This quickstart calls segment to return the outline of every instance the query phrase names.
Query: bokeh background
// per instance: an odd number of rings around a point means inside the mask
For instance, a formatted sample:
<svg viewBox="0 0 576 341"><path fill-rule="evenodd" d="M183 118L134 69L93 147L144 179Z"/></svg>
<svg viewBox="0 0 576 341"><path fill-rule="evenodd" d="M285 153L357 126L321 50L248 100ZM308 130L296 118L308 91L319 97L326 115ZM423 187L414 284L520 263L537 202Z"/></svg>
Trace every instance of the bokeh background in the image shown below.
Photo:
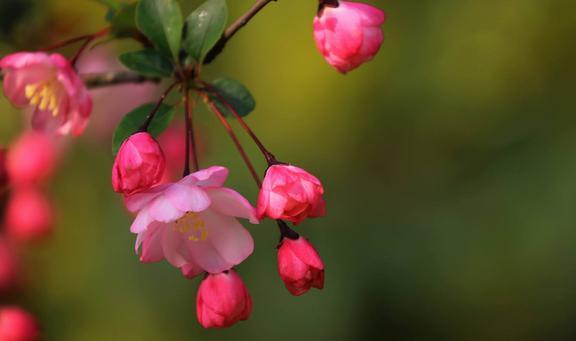
<svg viewBox="0 0 576 341"><path fill-rule="evenodd" d="M327 266L326 289L295 298L288 294L277 275L275 246L279 235L272 221L249 227L257 243L256 252L238 269L252 292L255 308L251 319L227 330L202 330L195 320L195 291L199 280L188 281L166 263L140 265L133 249L134 236L129 233L130 218L110 186L110 134L119 115L105 106L95 112L93 131L68 143L67 153L49 190L58 210L58 227L50 241L26 249L27 289L3 301L21 303L41 320L45 340L65 341L246 340L576 340L576 57L576 2L564 0L367 0L387 11L386 41L377 59L344 77L330 68L318 54L313 43L311 22L318 3L313 0L280 0L264 10L231 42L218 61L204 71L207 79L225 75L241 80L251 89L259 104L247 121L277 156L311 170L322 179L327 190L329 216L302 224L297 229L315 243ZM0 0L0 53L38 48L61 39L91 32L104 26L105 8L93 0ZM258 192L223 129L206 109L198 109L199 131L206 150L202 165L220 164L231 168L230 184L254 202ZM5 146L24 125L21 114L1 98L0 140ZM253 0L228 0L232 19L245 11ZM99 103L112 104L126 100L111 93L99 93ZM265 165L248 139L243 140L261 170ZM136 46L123 42L106 45L107 49L122 51ZM186 13L201 1L183 0Z"/></svg>

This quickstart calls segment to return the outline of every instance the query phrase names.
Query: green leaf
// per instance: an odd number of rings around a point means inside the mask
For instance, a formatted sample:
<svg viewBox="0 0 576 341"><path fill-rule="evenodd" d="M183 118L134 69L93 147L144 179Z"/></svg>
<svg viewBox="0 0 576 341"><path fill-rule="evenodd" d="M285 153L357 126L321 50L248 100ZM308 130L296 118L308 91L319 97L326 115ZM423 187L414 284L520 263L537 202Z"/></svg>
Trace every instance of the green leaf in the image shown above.
<svg viewBox="0 0 576 341"><path fill-rule="evenodd" d="M221 78L212 82L211 87L219 94L210 93L209 95L223 115L233 117L233 115L224 103L224 101L241 116L245 116L251 113L255 109L256 105L255 100L247 88L241 83L235 80L227 78Z"/></svg>
<svg viewBox="0 0 576 341"><path fill-rule="evenodd" d="M156 51L147 49L139 51L124 53L119 58L123 65L129 69L145 76L154 77L168 77L172 75L173 67L171 61Z"/></svg>
<svg viewBox="0 0 576 341"><path fill-rule="evenodd" d="M184 46L188 54L197 61L201 62L209 51L214 47L222 35L225 29L227 21L228 13L227 5L225 0L208 0L190 14L186 20L186 26Z"/></svg>
<svg viewBox="0 0 576 341"><path fill-rule="evenodd" d="M145 122L156 105L155 103L149 103L141 106L126 114L114 132L112 147L113 155L116 155L120 147L124 140L139 130ZM152 136L156 137L162 133L169 125L174 115L173 107L165 104L162 104L156 114L149 127L148 131Z"/></svg>
<svg viewBox="0 0 576 341"><path fill-rule="evenodd" d="M180 6L176 0L141 0L137 6L136 17L136 23L141 32L163 53L167 56L171 56L177 61L182 37L183 24Z"/></svg>
<svg viewBox="0 0 576 341"><path fill-rule="evenodd" d="M129 4L124 4L116 10L110 12L112 17L109 20L111 24L111 32L114 36L119 37L129 37L139 30L136 28L136 13L137 3L131 3Z"/></svg>

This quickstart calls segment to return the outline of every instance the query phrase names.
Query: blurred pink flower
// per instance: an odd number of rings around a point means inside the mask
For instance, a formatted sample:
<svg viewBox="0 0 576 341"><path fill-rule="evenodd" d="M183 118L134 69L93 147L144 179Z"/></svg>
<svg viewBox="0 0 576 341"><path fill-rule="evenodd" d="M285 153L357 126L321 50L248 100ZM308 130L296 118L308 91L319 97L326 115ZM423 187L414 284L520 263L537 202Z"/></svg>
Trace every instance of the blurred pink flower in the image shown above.
<svg viewBox="0 0 576 341"><path fill-rule="evenodd" d="M293 295L298 296L304 294L312 287L320 289L324 288L324 265L318 253L310 243L305 238L301 237L295 240L284 237L278 252L278 267L279 273L286 287Z"/></svg>
<svg viewBox="0 0 576 341"><path fill-rule="evenodd" d="M7 183L8 179L8 177L6 167L6 150L2 148L0 148L0 191L4 188Z"/></svg>
<svg viewBox="0 0 576 341"><path fill-rule="evenodd" d="M126 139L121 146L115 160L112 171L112 183L115 191L127 195L140 191L148 189L161 181L165 171L165 161L163 153L159 145L149 133L143 132L139 132Z"/></svg>
<svg viewBox="0 0 576 341"><path fill-rule="evenodd" d="M0 293L3 293L13 289L17 286L20 280L20 267L19 260L15 251L6 239L0 236Z"/></svg>
<svg viewBox="0 0 576 341"><path fill-rule="evenodd" d="M137 234L136 249L141 248L141 262L156 262L165 258L172 265L181 269L185 276L193 277L203 272L218 273L228 270L246 259L253 252L253 241L249 232L235 218L247 218L253 223L258 223L254 209L247 200L238 193L228 188L222 187L228 175L228 170L223 167L214 166L189 175L177 182L160 185L126 198L126 205L130 212L138 212L130 231Z"/></svg>
<svg viewBox="0 0 576 341"><path fill-rule="evenodd" d="M258 198L257 213L259 220L266 216L272 219L280 219L289 221L297 224L308 218L319 217L325 215L325 202L323 198L324 190L320 181L315 177L301 168L289 165L272 165L267 171Z"/></svg>
<svg viewBox="0 0 576 341"><path fill-rule="evenodd" d="M94 137L108 141L110 136L117 126L124 115L136 108L145 103L154 102L158 99L158 84L153 82L145 82L140 84L132 83L92 89L89 90L94 102L93 113L87 133ZM110 42L86 52L79 60L77 64L77 68L80 74L99 73L105 73L127 71L127 69L118 62L118 52L114 47L114 43Z"/></svg>
<svg viewBox="0 0 576 341"><path fill-rule="evenodd" d="M84 84L76 73L68 60L60 54L48 54L40 52L20 52L3 57L0 61L0 68L5 72L4 83L4 90L6 95L15 106L22 107L30 106L35 109L32 119L32 126L36 129L47 132L53 132L60 135L65 135L69 134L80 135L86 126L92 109L92 101Z"/></svg>
<svg viewBox="0 0 576 341"><path fill-rule="evenodd" d="M36 341L40 339L39 330L36 320L31 314L18 307L2 307L0 310L0 340L5 341Z"/></svg>
<svg viewBox="0 0 576 341"><path fill-rule="evenodd" d="M383 11L367 4L345 1L339 1L339 6L326 5L314 19L314 35L317 47L329 64L342 73L346 73L371 60L378 52L383 41L383 33L380 26L385 22L385 15Z"/></svg>
<svg viewBox="0 0 576 341"><path fill-rule="evenodd" d="M244 283L238 274L233 269L219 274L210 274L202 281L198 290L197 299L197 317L200 324L205 328L222 328L229 327L242 320L247 320L250 316L252 309L252 299Z"/></svg>
<svg viewBox="0 0 576 341"><path fill-rule="evenodd" d="M30 131L22 134L10 147L7 153L6 160L6 166L9 180L13 185L30 184L37 184L43 182L53 174L55 168L57 156L57 150L55 141L49 136L34 131Z"/></svg>
<svg viewBox="0 0 576 341"><path fill-rule="evenodd" d="M52 206L43 193L37 188L33 186L21 186L14 189L7 204L5 216L5 224L7 235L12 238L18 241L28 242L41 240L47 237L52 232L54 225L54 214Z"/></svg>

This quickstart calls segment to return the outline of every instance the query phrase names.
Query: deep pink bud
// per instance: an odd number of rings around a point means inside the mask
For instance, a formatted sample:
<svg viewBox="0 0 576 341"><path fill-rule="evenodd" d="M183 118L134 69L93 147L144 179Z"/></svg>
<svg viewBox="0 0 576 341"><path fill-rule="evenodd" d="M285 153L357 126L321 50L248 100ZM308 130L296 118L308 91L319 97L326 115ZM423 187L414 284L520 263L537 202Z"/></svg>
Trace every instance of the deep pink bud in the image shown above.
<svg viewBox="0 0 576 341"><path fill-rule="evenodd" d="M328 63L342 73L346 73L369 61L377 54L383 41L383 33L380 26L385 22L385 15L383 11L367 4L344 1L339 1L339 5L326 5L314 19L314 37L318 48Z"/></svg>
<svg viewBox="0 0 576 341"><path fill-rule="evenodd" d="M32 187L19 187L14 190L7 205L5 220L7 233L10 237L20 241L37 241L45 238L53 231L54 216L52 207L48 200L39 189Z"/></svg>
<svg viewBox="0 0 576 341"><path fill-rule="evenodd" d="M141 132L131 136L123 142L117 155L112 170L112 181L113 187L116 192L128 195L147 189L161 182L165 169L165 161L163 153L159 145L149 133Z"/></svg>
<svg viewBox="0 0 576 341"><path fill-rule="evenodd" d="M278 265L279 273L286 287L293 295L298 296L304 294L312 287L320 289L324 288L324 265L318 253L310 243L305 238L300 237L296 240L284 237L278 252Z"/></svg>
<svg viewBox="0 0 576 341"><path fill-rule="evenodd" d="M242 320L247 320L250 316L252 309L252 302L251 297L245 285L239 275L233 269L225 272L217 274L209 274L202 282L198 290L197 299L197 317L200 324L205 328L222 328L229 327Z"/></svg>
<svg viewBox="0 0 576 341"><path fill-rule="evenodd" d="M10 244L4 238L0 238L0 293L3 293L13 289L17 286L20 278L20 268L18 258L14 250Z"/></svg>
<svg viewBox="0 0 576 341"><path fill-rule="evenodd" d="M5 341L35 341L39 340L39 329L36 320L32 315L20 308L16 307L4 307L0 309L0 340Z"/></svg>
<svg viewBox="0 0 576 341"><path fill-rule="evenodd" d="M323 198L324 189L320 181L314 176L302 169L294 166L286 165L272 165L267 171L259 194L257 212L259 219L267 216L273 219L280 219L289 221L297 224L308 218L319 217L325 215L325 202Z"/></svg>
<svg viewBox="0 0 576 341"><path fill-rule="evenodd" d="M41 133L31 131L25 133L16 140L9 149L6 158L6 168L10 182L16 185L42 182L52 175L55 167L57 157L56 146L53 139Z"/></svg>

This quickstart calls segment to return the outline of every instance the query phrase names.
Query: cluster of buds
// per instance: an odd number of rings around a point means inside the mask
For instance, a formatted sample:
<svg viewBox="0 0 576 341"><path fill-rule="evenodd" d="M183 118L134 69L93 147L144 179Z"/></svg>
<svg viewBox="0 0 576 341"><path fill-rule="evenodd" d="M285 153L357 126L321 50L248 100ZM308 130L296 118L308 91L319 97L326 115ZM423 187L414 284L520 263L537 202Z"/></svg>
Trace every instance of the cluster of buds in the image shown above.
<svg viewBox="0 0 576 341"><path fill-rule="evenodd" d="M228 96L239 95L238 101L247 101L240 110L253 106L248 91L233 83L234 92L225 94L200 78L201 67L221 51L227 40L256 13L249 13L232 26L232 34L210 34L220 38L219 42L206 40L200 49L181 32L205 26L205 16L226 17L225 13L211 13L206 9L191 13L188 20L202 22L188 27L164 27L167 37L152 32L145 19L149 16L156 22L178 26L180 12L176 0L140 0L134 5L137 12L134 39L156 49L136 52L126 59L137 57L138 63L124 63L145 76L151 73L172 79L172 83L138 130L130 132L119 147L112 169L112 188L121 195L126 208L136 216L129 231L136 235L135 249L143 263L167 261L187 279L203 276L197 295L196 309L198 321L204 328L224 328L249 318L253 307L252 299L236 268L254 252L254 242L250 233L242 224L244 220L256 225L266 218L276 221L280 230L280 243L278 247L278 273L291 295L299 296L313 288L322 289L324 285L324 263L311 243L287 224L299 225L310 218L323 217L326 213L323 185L319 179L302 168L278 161L264 146L244 121ZM53 225L53 211L40 186L52 175L57 158L55 143L50 135L81 135L92 112L92 100L85 84L74 68L79 56L94 40L110 33L111 27L73 41L85 41L73 58L42 52L19 52L0 59L5 94L14 105L32 111L32 126L37 132L26 133L6 151L0 149L0 189L10 183L10 193L4 220L7 240L27 241L41 239L50 233ZM380 48L383 38L381 27L385 19L383 11L369 5L339 0L320 0L320 6L314 21L314 36L318 48L329 64L342 73L347 73L373 58ZM190 92L196 92L208 105L229 133L259 187L256 207L235 190L224 186L229 172L225 167L213 166L200 170L193 125ZM174 181L166 166L172 162L175 147L165 152L152 133L151 125L167 96L178 87L183 99L186 127L179 151L184 154L184 176ZM19 308L1 308L0 313L0 341L36 341L39 334L33 318ZM238 120L260 149L268 165L262 182L224 114L224 110ZM0 289L12 286L19 270L11 243L0 237ZM225 10L224 0L209 0L211 10ZM224 32L224 25L216 20L208 20L216 31ZM162 6L179 10L153 11ZM173 15L175 20L164 20L163 15ZM252 7L252 11L261 10L262 5Z"/></svg>

